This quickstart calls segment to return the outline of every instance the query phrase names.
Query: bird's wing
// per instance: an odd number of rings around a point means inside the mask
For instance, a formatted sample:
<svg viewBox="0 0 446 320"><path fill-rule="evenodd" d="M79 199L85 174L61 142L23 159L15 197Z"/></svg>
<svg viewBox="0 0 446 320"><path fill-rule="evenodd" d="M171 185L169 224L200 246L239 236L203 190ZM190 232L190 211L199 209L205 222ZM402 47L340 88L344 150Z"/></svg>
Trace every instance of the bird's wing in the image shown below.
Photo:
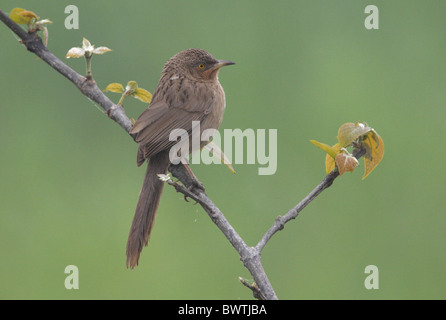
<svg viewBox="0 0 446 320"><path fill-rule="evenodd" d="M171 148L178 141L170 141L169 136L174 129L184 129L190 137L192 130L192 121L201 121L212 109L215 99L214 95L209 90L201 95L199 91L194 94L182 94L181 92L167 92L164 99L154 100L151 104L138 118L130 132L132 134L137 133L136 140L139 143L137 164L140 165L148 158L160 152ZM176 88L171 87L172 91Z"/></svg>

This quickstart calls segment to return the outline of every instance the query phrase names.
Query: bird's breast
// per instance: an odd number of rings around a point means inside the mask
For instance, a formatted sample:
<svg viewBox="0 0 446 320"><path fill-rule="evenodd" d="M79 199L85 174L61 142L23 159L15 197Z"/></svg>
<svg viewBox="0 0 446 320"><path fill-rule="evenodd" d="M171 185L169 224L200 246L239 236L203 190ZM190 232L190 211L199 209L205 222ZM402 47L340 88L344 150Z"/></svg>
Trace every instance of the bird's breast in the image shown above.
<svg viewBox="0 0 446 320"><path fill-rule="evenodd" d="M222 122L225 108L225 95L224 91L222 87L218 81L212 84L213 88L212 93L212 98L213 102L208 114L204 118L201 124L201 131L211 128L218 129Z"/></svg>

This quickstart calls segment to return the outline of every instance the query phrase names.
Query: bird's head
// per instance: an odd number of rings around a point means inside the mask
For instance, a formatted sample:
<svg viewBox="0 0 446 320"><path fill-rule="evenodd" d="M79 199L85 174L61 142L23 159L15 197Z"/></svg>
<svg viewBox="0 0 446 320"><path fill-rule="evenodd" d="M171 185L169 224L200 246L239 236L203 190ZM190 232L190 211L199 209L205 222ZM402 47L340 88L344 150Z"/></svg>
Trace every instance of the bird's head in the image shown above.
<svg viewBox="0 0 446 320"><path fill-rule="evenodd" d="M197 81L212 81L218 79L218 73L221 67L234 64L234 62L227 60L218 60L205 50L199 49L187 49L176 54L167 62L164 68L163 73L174 75L178 73L186 77L191 78Z"/></svg>

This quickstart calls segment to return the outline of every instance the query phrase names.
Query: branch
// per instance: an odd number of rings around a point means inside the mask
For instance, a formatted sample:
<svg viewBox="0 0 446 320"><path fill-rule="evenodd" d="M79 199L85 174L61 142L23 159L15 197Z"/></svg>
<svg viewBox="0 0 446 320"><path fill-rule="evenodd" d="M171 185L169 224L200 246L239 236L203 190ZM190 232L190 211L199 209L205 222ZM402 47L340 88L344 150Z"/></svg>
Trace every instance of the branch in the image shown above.
<svg viewBox="0 0 446 320"><path fill-rule="evenodd" d="M170 165L169 170L173 176L180 180L185 185L183 186L172 181L168 183L173 185L177 191L183 193L186 197L190 197L202 206L211 219L225 236L234 248L239 254L241 261L251 274L258 288L258 292L252 290L256 298L261 297L268 300L277 300L277 297L273 289L263 268L261 261L260 252L255 248L248 246L228 221L220 210L206 194L203 188L197 188L196 186L202 183L195 181L195 178L190 176L183 165Z"/></svg>
<svg viewBox="0 0 446 320"><path fill-rule="evenodd" d="M287 212L284 216L278 216L275 220L273 225L260 240L256 246L256 248L261 252L267 243L276 232L282 230L287 222L291 220L296 218L301 211L315 198L319 195L322 191L331 186L334 181L339 175L338 171L335 169L326 176L324 178L306 197L293 208Z"/></svg>
<svg viewBox="0 0 446 320"><path fill-rule="evenodd" d="M333 181L339 176L338 170L334 170L325 177L320 184L297 205L282 217L277 217L273 225L260 240L255 247L248 246L228 221L220 210L206 194L202 185L191 173L185 165L170 165L169 170L173 176L180 180L182 184L170 180L166 181L179 192L199 203L214 223L225 236L238 253L243 264L249 271L255 282L251 284L244 279L240 280L242 284L251 289L255 298L260 299L278 299L262 266L260 254L267 243L276 232L283 229L285 224L298 216L299 212L324 190L332 185ZM0 10L0 20L21 38L22 42L28 50L36 55L74 84L82 93L103 108L106 114L117 123L128 133L132 125L122 106L115 104L104 95L91 77L84 77L77 73L52 54L44 45L35 32L26 32L9 18L4 12ZM358 159L364 154L366 150L358 149L352 154Z"/></svg>
<svg viewBox="0 0 446 320"><path fill-rule="evenodd" d="M268 279L261 263L261 252L267 243L276 232L282 230L287 222L296 218L300 212L324 190L331 186L336 178L340 175L337 169L335 169L325 176L323 180L300 202L283 216L277 217L273 225L260 240L255 247L249 247L238 234L230 224L218 208L206 194L202 188L195 188L202 183L195 181L195 177L191 177L182 165L170 165L169 170L173 176L180 180L184 186L170 180L168 183L175 187L176 191L182 193L187 197L190 197L202 206L212 220L219 228L239 254L242 262L254 278L254 284L250 284L244 279L240 280L242 284L251 289L255 298L260 299L278 299ZM366 151L364 147L361 146L353 151L353 155L358 159L364 155Z"/></svg>
<svg viewBox="0 0 446 320"><path fill-rule="evenodd" d="M36 55L74 84L83 94L101 106L109 117L116 122L128 133L132 125L124 110L121 106L115 104L108 99L97 86L94 80L80 75L65 64L48 50L43 44L41 40L35 32L29 33L25 31L10 19L4 12L0 10L0 20L21 38L22 42L28 50ZM213 202L208 198L203 189L197 188L193 189L195 193L190 191L179 184L173 184L178 191L200 203L212 220L223 233L240 255L242 261L245 266L251 273L258 287L262 294L258 293L256 296L266 299L278 299L270 283L262 266L259 253L254 248L248 247L243 240L229 223L221 212ZM174 166L172 164L169 169L186 186L196 186L196 181L188 175L188 172L183 165Z"/></svg>
<svg viewBox="0 0 446 320"><path fill-rule="evenodd" d="M303 209L312 201L323 191L332 185L334 181L339 175L337 168L326 175L322 181L300 202L296 206L290 210L283 216L278 216L275 220L273 225L265 234L260 240L256 246L256 248L260 253L267 243L276 232L282 230L287 222L296 218ZM355 149L353 152L353 156L357 159L361 158L365 154L366 150L361 145L361 148Z"/></svg>

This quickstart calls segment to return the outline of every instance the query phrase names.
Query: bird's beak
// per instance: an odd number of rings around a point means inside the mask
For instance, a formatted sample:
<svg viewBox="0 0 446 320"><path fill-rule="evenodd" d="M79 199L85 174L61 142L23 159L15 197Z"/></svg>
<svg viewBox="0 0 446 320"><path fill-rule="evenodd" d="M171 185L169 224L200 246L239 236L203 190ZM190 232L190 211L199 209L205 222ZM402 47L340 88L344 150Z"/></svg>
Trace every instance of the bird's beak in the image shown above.
<svg viewBox="0 0 446 320"><path fill-rule="evenodd" d="M235 62L228 60L218 60L218 63L214 65L215 66L211 69L220 69L221 67L235 64Z"/></svg>

